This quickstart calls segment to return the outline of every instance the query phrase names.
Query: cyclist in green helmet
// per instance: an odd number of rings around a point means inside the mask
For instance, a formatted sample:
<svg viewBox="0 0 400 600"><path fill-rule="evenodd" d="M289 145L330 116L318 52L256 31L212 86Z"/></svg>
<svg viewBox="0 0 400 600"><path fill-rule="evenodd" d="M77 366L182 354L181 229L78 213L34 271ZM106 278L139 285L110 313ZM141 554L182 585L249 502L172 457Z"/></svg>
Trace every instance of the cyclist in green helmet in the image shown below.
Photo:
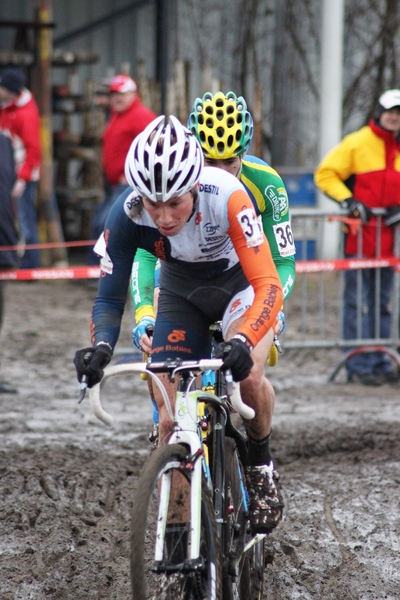
<svg viewBox="0 0 400 600"><path fill-rule="evenodd" d="M187 126L199 141L204 153L205 165L220 168L231 173L240 180L252 200L257 216L261 221L281 282L285 300L290 296L295 280L295 248L290 222L288 198L284 183L278 173L262 160L246 154L252 140L254 129L253 120L243 97L237 97L232 91L225 94L219 91L215 94L208 92L201 98L196 99L189 117ZM251 492L251 510L255 521L267 520L271 529L279 522L283 512L273 508L274 504L281 505L282 500L275 484L276 477L270 453L268 436L262 440L249 439L252 466L247 468L247 478ZM155 278L155 257L143 250L138 250L132 272L131 291L135 308L136 326L132 332L133 342L139 348L149 351L151 344L145 328L154 323L154 289L157 284L157 269ZM259 368L255 370L254 386L263 386L263 392L269 399L271 421L274 401L274 390L264 374L265 359L260 358ZM270 468L265 472L260 472L260 468L266 465ZM245 399L246 391L241 384L241 392Z"/></svg>

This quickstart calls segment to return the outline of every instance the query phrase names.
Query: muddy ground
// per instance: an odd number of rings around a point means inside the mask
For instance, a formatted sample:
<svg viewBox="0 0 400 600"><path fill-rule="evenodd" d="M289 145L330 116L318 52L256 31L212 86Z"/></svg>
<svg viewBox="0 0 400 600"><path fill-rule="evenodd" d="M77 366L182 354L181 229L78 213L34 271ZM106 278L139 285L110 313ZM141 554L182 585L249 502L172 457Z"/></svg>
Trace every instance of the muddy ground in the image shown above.
<svg viewBox="0 0 400 600"><path fill-rule="evenodd" d="M151 418L145 383L138 378L115 380L107 384L105 404L116 420L111 430L93 417L87 400L77 405L78 391L72 359L75 349L89 345L88 318L95 292L83 282L53 281L8 283L6 317L1 337L1 378L18 386L18 395L0 394L0 599L9 600L69 599L74 600L128 600L129 514L137 478L150 447L147 439ZM277 392L273 437L274 461L279 468L286 501L285 519L268 541L275 551L275 559L265 572L265 599L354 599L371 600L400 598L399 548L400 544L399 492L400 480L400 384L375 388L345 383L342 376L334 384L326 381L341 353L337 350L286 350L277 367L267 370ZM128 307L119 349L129 348L132 313Z"/></svg>

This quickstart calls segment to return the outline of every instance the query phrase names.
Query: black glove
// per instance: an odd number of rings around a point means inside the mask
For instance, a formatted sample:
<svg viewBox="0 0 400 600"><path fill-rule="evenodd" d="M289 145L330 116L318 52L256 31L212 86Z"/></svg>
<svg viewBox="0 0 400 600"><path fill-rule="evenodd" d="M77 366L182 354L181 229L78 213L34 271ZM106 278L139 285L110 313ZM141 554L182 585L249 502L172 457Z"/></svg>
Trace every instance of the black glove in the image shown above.
<svg viewBox="0 0 400 600"><path fill-rule="evenodd" d="M77 351L74 358L74 363L76 368L78 381L81 382L84 374L88 377L88 387L90 388L100 382L104 373L104 369L110 362L112 355L112 350L108 346L102 345L97 347L85 348Z"/></svg>
<svg viewBox="0 0 400 600"><path fill-rule="evenodd" d="M223 358L224 362L221 368L222 370L231 369L233 380L237 382L241 381L247 378L254 363L250 355L250 349L242 340L233 337L230 341L219 343L215 351L215 356L218 358Z"/></svg>
<svg viewBox="0 0 400 600"><path fill-rule="evenodd" d="M361 219L363 226L372 218L373 214L370 208L360 201L354 198L350 198L343 201L342 206L348 210L348 215L356 218Z"/></svg>
<svg viewBox="0 0 400 600"><path fill-rule="evenodd" d="M386 211L386 215L384 219L384 224L388 226L397 225L400 221L400 205L392 205L387 207Z"/></svg>

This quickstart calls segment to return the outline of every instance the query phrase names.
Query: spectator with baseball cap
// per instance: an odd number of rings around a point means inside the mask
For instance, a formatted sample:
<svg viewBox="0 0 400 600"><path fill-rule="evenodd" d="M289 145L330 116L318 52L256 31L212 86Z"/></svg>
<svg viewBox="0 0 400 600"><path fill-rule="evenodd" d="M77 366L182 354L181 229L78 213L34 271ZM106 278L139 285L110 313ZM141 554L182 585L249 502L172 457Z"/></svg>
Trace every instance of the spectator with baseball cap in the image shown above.
<svg viewBox="0 0 400 600"><path fill-rule="evenodd" d="M97 239L103 231L106 218L112 205L118 197L126 188L128 184L125 175L124 169L126 156L133 140L145 129L147 125L155 119L157 115L147 107L143 105L137 91L136 82L126 74L118 74L112 78L109 87L111 116L103 134L102 147L102 163L105 179L105 195L103 201L98 207L93 217L91 239ZM99 258L90 249L88 264L98 264Z"/></svg>
<svg viewBox="0 0 400 600"><path fill-rule="evenodd" d="M349 216L359 219L362 223L362 253L358 253L358 236L350 230L346 233L345 250L347 257L380 258L394 256L394 228L400 224L400 89L389 89L380 96L374 115L367 125L345 137L340 144L331 150L316 169L314 182L327 196L336 201L347 210ZM357 270L345 270L345 280L343 318L343 338L351 341L358 337L357 317L360 310L357 301L358 294L362 298L361 337L367 339L386 338L391 338L392 315L390 306L394 280L394 271L392 267L361 269L361 290ZM399 376L398 369L394 369L386 352L368 351L351 356L346 362L348 380L370 385L377 385L396 382ZM385 209L380 235L380 246L377 245L377 219L372 213L373 208Z"/></svg>
<svg viewBox="0 0 400 600"><path fill-rule="evenodd" d="M17 207L19 230L26 244L35 244L39 243L36 201L37 185L39 178L42 153L40 141L40 119L38 107L32 94L25 86L25 74L18 68L6 68L0 72L0 131L9 137L13 146L17 177L12 190L12 199ZM40 255L38 249L26 251L21 262L21 268L35 268L40 267Z"/></svg>

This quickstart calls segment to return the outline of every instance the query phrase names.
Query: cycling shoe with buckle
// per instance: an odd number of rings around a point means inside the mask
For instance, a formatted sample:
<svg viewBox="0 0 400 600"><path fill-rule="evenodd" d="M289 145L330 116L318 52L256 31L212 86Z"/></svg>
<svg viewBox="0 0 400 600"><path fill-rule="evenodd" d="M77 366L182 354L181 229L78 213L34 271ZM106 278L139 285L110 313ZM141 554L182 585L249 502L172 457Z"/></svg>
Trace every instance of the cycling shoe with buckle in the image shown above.
<svg viewBox="0 0 400 600"><path fill-rule="evenodd" d="M246 467L246 475L247 487L250 499L249 508L250 528L253 533L270 533L278 524L282 518L284 505L283 497L279 489L279 477L278 472L274 471L273 462L268 465L256 466L250 466Z"/></svg>

